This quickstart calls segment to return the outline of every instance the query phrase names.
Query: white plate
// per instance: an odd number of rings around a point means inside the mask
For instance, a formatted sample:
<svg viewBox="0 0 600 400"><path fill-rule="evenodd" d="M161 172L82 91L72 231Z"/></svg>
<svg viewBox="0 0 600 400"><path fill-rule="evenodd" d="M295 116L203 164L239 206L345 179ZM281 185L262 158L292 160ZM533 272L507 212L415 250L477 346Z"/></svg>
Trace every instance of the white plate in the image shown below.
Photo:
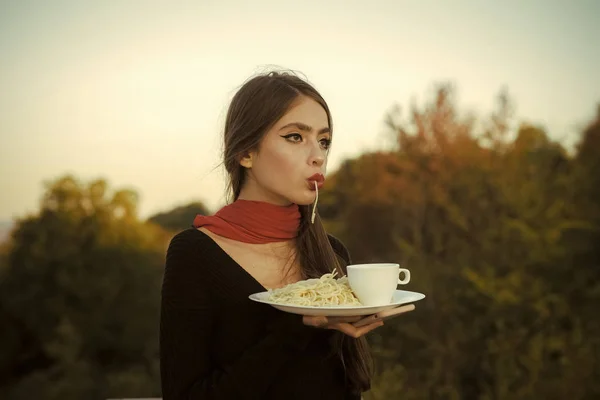
<svg viewBox="0 0 600 400"><path fill-rule="evenodd" d="M272 302L268 300L269 292L261 292L252 294L248 297L253 301L268 304L282 311L295 314L317 316L359 316L373 314L388 309L397 307L403 304L410 303L423 299L425 295L421 293L401 290L396 290L391 303L379 306L332 306L324 307L287 305Z"/></svg>

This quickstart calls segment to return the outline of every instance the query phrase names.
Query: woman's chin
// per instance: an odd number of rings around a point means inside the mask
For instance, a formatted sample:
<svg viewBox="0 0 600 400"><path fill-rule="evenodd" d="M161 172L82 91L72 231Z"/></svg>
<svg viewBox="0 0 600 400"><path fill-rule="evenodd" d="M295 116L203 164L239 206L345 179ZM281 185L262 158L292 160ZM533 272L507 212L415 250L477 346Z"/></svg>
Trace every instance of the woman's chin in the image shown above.
<svg viewBox="0 0 600 400"><path fill-rule="evenodd" d="M309 193L298 196L294 200L293 202L300 206L312 205L313 204L315 200L315 196L314 192L309 192Z"/></svg>

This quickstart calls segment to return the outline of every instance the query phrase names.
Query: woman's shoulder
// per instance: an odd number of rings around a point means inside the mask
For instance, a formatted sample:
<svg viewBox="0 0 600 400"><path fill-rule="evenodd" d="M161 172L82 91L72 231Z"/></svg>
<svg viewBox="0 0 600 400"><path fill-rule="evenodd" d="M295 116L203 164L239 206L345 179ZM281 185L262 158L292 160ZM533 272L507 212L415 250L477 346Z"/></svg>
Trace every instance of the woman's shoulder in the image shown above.
<svg viewBox="0 0 600 400"><path fill-rule="evenodd" d="M217 247L207 235L195 228L189 228L175 234L169 243L166 256L168 265L194 265L196 270L198 266L203 264L202 260L210 259L213 263L219 259L220 248Z"/></svg>
<svg viewBox="0 0 600 400"><path fill-rule="evenodd" d="M193 227L190 227L180 231L173 236L172 240L179 239L195 241L202 240L207 237L206 236L201 230Z"/></svg>
<svg viewBox="0 0 600 400"><path fill-rule="evenodd" d="M207 235L195 228L188 228L179 232L173 236L169 244L169 250L173 250L198 253L210 248L210 241Z"/></svg>
<svg viewBox="0 0 600 400"><path fill-rule="evenodd" d="M332 247L335 253L344 260L346 264L351 264L352 260L349 251L345 245L340 239L333 235L328 233L328 237Z"/></svg>
<svg viewBox="0 0 600 400"><path fill-rule="evenodd" d="M195 228L188 228L178 233L172 238L167 251L167 260L172 259L192 261L196 263L204 259L209 258L214 262L219 259L219 255L224 251L205 233ZM328 233L328 238L333 249L337 256L343 259L346 264L350 264L352 262L350 254L347 248L341 239L333 235Z"/></svg>
<svg viewBox="0 0 600 400"><path fill-rule="evenodd" d="M215 249L211 247L207 237L201 232L193 228L189 228L178 233L172 238L168 246L164 271L162 290L162 297L165 305L178 308L190 308L205 307L212 301L213 287L217 280L215 271L222 270L214 265L221 262Z"/></svg>

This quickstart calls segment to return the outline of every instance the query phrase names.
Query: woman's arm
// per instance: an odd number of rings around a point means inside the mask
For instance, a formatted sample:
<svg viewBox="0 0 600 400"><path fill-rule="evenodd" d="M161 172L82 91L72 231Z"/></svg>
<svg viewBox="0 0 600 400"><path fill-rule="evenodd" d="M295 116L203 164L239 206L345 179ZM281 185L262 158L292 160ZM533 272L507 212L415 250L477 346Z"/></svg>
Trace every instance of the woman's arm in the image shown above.
<svg viewBox="0 0 600 400"><path fill-rule="evenodd" d="M161 381L164 400L197 399L262 399L282 365L303 350L317 329L303 326L301 316L283 315L264 338L253 347L246 350L238 360L224 369L217 368L210 360L210 347L213 342L214 320L213 290L218 291L210 274L211 269L206 266L212 261L188 232L182 232L171 241L167 254L162 293L160 332Z"/></svg>

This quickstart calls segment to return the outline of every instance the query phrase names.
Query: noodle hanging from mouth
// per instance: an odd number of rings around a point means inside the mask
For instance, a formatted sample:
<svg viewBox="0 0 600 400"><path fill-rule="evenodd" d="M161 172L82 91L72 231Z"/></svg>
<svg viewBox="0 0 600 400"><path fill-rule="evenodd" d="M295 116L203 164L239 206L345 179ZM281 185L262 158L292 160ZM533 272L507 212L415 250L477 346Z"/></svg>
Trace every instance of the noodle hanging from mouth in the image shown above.
<svg viewBox="0 0 600 400"><path fill-rule="evenodd" d="M276 289L269 289L269 300L275 303L300 306L360 306L361 304L352 291L349 285L347 275L339 279L335 279L336 271L322 275L320 278L314 278L301 281Z"/></svg>
<svg viewBox="0 0 600 400"><path fill-rule="evenodd" d="M316 215L316 210L318 199L318 194L319 196L318 189L318 185L317 181L314 181L316 194L316 198L314 203L313 208L311 219L311 223L314 224L314 220Z"/></svg>

